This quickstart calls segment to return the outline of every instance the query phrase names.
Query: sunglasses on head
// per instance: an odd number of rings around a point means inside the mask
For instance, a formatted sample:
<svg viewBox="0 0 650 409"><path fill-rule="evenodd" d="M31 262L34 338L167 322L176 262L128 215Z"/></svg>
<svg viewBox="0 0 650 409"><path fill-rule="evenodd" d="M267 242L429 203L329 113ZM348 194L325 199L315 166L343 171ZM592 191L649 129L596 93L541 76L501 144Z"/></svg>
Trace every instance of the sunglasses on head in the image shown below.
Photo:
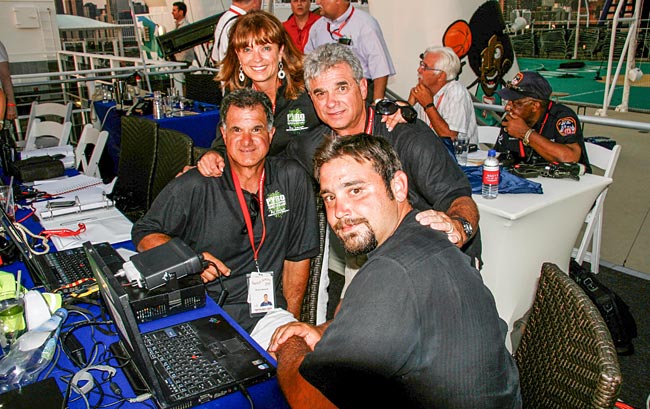
<svg viewBox="0 0 650 409"><path fill-rule="evenodd" d="M387 99L383 99L375 104L375 109L379 114L384 115L391 115L397 112L398 108L403 118L403 119L410 123L415 121L417 117L417 113L414 108L410 105L400 105L393 101Z"/></svg>

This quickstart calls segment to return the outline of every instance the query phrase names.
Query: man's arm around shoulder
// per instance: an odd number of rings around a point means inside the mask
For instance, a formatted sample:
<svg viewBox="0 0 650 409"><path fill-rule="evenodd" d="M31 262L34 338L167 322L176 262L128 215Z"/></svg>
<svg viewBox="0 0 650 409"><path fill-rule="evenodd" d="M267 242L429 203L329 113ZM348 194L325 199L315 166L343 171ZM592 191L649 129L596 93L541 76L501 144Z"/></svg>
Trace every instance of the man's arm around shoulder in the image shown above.
<svg viewBox="0 0 650 409"><path fill-rule="evenodd" d="M296 409L303 408L336 408L322 393L303 378L300 374L298 370L306 354L311 351L309 347L301 337L293 336L281 345L278 349L276 353L278 363L277 370L278 381L285 397L292 408Z"/></svg>

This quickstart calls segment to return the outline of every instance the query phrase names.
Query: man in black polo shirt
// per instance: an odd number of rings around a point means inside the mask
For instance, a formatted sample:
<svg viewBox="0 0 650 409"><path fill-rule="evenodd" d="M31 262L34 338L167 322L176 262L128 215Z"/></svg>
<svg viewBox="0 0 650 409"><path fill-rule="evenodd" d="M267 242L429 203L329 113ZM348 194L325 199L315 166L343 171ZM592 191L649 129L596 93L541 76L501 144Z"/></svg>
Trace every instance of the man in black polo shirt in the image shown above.
<svg viewBox="0 0 650 409"><path fill-rule="evenodd" d="M564 105L550 101L552 89L548 81L536 72L530 71L518 73L508 85L496 92L502 99L507 100L505 108L506 112L501 125L501 132L496 142L495 149L500 152L509 152L515 163L533 164L551 162L578 162L586 166L587 173L591 171L584 143L581 125L577 116L570 108Z"/></svg>
<svg viewBox="0 0 650 409"><path fill-rule="evenodd" d="M471 188L466 177L432 129L419 119L411 123L399 123L390 131L384 122L386 117L364 102L367 92L367 86L359 60L348 47L338 44L326 44L317 48L305 57L305 83L318 115L325 125L294 140L285 149L289 157L297 160L307 169L311 170L313 154L326 135L335 134L341 138L363 132L387 139L397 153L409 178L409 198L414 208L421 210L416 219L421 223L446 234L449 240L471 257L473 266L481 255L480 233L477 232L479 216L476 205L471 197ZM353 270L348 257L346 272L346 284L350 282Z"/></svg>
<svg viewBox="0 0 650 409"><path fill-rule="evenodd" d="M204 282L213 282L220 274L229 293L223 308L265 348L275 327L298 317L308 281L310 258L318 254L318 230L312 183L304 170L295 161L266 158L274 130L271 103L266 94L250 89L242 89L230 93L222 102L222 133L226 142L226 164L222 178L204 177L194 168L169 183L156 199L147 214L133 226L132 236L138 250L143 251L164 243L174 237L179 237L194 250L203 254L205 259L214 263L201 274ZM208 294L216 300L222 291L220 285L212 283L207 286ZM261 305L265 293L276 308L265 314L269 307Z"/></svg>

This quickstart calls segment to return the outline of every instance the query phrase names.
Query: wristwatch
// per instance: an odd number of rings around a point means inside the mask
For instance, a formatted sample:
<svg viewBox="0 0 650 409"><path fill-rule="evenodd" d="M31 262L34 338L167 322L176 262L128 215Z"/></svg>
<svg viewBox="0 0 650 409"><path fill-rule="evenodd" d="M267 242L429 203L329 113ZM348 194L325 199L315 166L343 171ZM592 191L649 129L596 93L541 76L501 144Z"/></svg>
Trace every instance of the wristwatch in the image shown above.
<svg viewBox="0 0 650 409"><path fill-rule="evenodd" d="M453 220L456 220L460 222L462 226L464 232L466 236L466 241L469 240L472 236L473 232L473 228L470 222L465 219L465 218L459 216L455 216L450 218Z"/></svg>

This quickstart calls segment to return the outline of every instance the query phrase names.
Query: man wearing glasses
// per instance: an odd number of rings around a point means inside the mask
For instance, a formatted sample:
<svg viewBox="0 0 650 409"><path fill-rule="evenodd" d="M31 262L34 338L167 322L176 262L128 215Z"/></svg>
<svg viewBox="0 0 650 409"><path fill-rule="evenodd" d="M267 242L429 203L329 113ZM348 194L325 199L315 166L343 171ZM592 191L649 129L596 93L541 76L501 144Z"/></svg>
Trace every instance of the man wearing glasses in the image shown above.
<svg viewBox="0 0 650 409"><path fill-rule="evenodd" d="M309 275L310 259L318 254L318 229L313 188L306 172L295 162L267 156L274 132L271 100L263 93L250 89L240 89L232 92L224 98L221 106L222 120L221 126L226 146L226 164L222 178L203 177L196 168L189 170L169 183L157 197L148 212L133 226L132 239L139 252L162 244L177 236L211 263L201 274L209 295L216 300L222 299L222 293L228 293L223 309L234 319L261 345L266 348L276 327L299 317ZM264 293L275 308L270 311L267 306L262 306Z"/></svg>
<svg viewBox="0 0 650 409"><path fill-rule="evenodd" d="M478 129L473 105L469 92L457 79L461 66L459 58L451 48L434 46L429 48L419 57L421 58L418 70L418 84L410 90L409 101L412 105L419 104L421 112L420 118L427 122L443 140L448 148L454 149L452 142L461 134L467 135L471 144L478 144Z"/></svg>
<svg viewBox="0 0 650 409"><path fill-rule="evenodd" d="M514 163L536 164L550 162L578 162L585 165L587 173L591 171L584 143L581 125L577 116L569 107L549 100L552 90L548 81L535 71L518 72L508 86L496 92L500 97L507 101L505 108L506 112L501 125L501 132L496 142L495 149L500 152L508 152L512 157Z"/></svg>

